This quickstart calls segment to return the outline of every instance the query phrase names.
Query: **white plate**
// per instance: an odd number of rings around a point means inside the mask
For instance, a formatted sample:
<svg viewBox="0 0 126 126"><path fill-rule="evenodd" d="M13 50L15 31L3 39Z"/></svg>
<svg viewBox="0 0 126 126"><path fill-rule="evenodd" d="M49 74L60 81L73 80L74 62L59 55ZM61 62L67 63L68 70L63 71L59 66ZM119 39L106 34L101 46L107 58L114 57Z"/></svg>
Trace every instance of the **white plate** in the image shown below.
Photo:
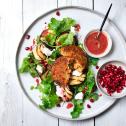
<svg viewBox="0 0 126 126"><path fill-rule="evenodd" d="M78 7L62 7L64 8L60 8L60 10L61 16L59 17L55 15L56 10L53 10L41 16L34 21L29 27L24 34L19 44L19 46L17 50L16 61L16 68L19 81L22 88L24 92L29 99L34 105L38 107L39 102L40 104L39 93L36 91L32 91L31 92L30 87L34 82L33 78L28 74L19 74L18 70L20 65L21 65L23 58L27 55L28 51L25 51L25 47L32 45L32 42L33 38L40 34L45 25L45 22L49 23L49 20L53 17L60 19L64 17L70 17L75 19L81 26L81 38L83 41L87 33L93 29L97 29L99 28L101 24L103 19L103 15L95 11L93 11L89 9ZM107 21L104 27L105 31L107 31L111 36L113 43L113 48L111 52L105 57L100 60L98 66L99 64L99 66L108 61L115 59L125 60L126 58L126 46L125 41L119 30L114 24L111 20L107 20ZM101 97L100 97L98 101L92 104L91 105L91 109L87 109L86 105L85 108L79 118L78 118L74 120L78 120L87 119L93 117L101 113L110 107L115 101L115 99L108 99L107 97L103 96ZM65 104L64 106L60 108L56 107L50 110L47 110L46 112L56 117L69 120L72 120L70 113L71 110L67 109ZM24 38L27 33L31 36L29 40L24 39ZM85 105L90 102L86 101Z"/></svg>

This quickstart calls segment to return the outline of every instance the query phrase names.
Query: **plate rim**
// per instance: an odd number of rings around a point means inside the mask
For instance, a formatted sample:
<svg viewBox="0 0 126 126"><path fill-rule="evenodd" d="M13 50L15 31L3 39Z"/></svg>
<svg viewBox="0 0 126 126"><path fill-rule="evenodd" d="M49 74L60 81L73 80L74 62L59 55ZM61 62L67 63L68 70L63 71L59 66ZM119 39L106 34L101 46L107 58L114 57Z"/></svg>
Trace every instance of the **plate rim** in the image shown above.
<svg viewBox="0 0 126 126"><path fill-rule="evenodd" d="M99 115L104 112L111 108L114 104L115 103L117 103L114 101L118 101L116 99L114 100L113 101L110 106L109 104L106 108L107 109L101 110L98 112L94 114L93 114L89 117L85 117L85 118L83 117L74 119L60 116L58 116L55 114L48 112L50 111L40 109L36 103L32 100L26 91L24 87L20 78L20 74L18 70L19 66L18 68L18 57L20 50L20 46L21 46L23 41L25 38L26 33L31 29L34 24L42 18L48 15L49 14L54 12L57 11L57 8L50 10L36 18L26 29L21 38L17 47L15 59L15 67L16 65L15 69L18 81L22 90L23 90L23 92L25 95L34 106L35 106L41 111L56 118L59 118L65 120L84 120L92 118ZM90 13L92 13L99 16L99 17L103 18L104 16L105 15L99 12L85 7L77 6L62 6L64 7L59 7L58 10L74 9L76 9L86 11ZM120 35L125 42L123 43L126 44L126 41L124 36L118 27L112 20L108 18L107 20L120 34Z"/></svg>

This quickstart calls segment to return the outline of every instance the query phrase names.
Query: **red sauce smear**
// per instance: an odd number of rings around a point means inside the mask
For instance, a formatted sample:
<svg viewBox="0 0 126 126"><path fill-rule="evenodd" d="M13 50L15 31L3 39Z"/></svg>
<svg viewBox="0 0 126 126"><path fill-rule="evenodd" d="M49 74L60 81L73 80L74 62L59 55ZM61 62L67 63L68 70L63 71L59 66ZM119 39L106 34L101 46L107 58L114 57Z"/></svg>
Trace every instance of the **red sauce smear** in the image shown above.
<svg viewBox="0 0 126 126"><path fill-rule="evenodd" d="M108 45L108 40L106 35L102 32L100 33L99 38L97 38L98 32L97 31L95 32L90 33L88 37L86 39L85 44L87 48L91 53L96 55L101 54L105 51Z"/></svg>
<svg viewBox="0 0 126 126"><path fill-rule="evenodd" d="M67 109L69 109L73 107L73 104L72 103L68 103L67 105Z"/></svg>

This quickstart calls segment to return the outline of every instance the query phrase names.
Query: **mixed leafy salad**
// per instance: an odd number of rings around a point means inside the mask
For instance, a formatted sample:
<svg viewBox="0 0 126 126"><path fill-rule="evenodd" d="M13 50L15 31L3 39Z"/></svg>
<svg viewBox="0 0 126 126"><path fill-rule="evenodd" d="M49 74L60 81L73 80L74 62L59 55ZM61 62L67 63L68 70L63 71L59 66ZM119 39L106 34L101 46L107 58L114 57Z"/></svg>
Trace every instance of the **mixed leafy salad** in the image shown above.
<svg viewBox="0 0 126 126"><path fill-rule="evenodd" d="M41 96L41 101L40 105L39 105L41 109L50 109L54 107L55 107L63 102L67 102L72 104L72 108L71 113L72 118L78 118L84 108L84 104L86 100L88 100L92 99L93 102L97 100L98 100L99 96L98 95L95 91L96 91L96 86L95 81L94 74L92 70L92 66L96 66L98 61L98 59L90 57L87 54L86 56L88 60L88 64L85 71L84 70L85 78L85 79L78 84L69 85L69 89L72 93L72 95L70 99L64 100L61 95L59 96L57 92L57 87L58 85L61 91L61 85L56 84L56 83L53 79L51 71L51 68L55 62L61 55L60 49L63 47L69 46L70 45L74 45L83 50L84 50L82 45L79 39L78 38L79 31L77 30L76 29L77 24L75 20L71 18L67 17L68 18L63 18L62 20L58 20L54 18L51 18L50 22L49 22L47 27L42 32L39 36L36 37L34 45L32 46L32 50L28 50L29 54L24 58L21 66L19 70L20 73L28 73L34 78L36 78L36 81L37 85L32 85L31 88L33 90L37 90L40 92ZM79 93L84 94L80 97L76 98ZM63 86L62 89L64 88Z"/></svg>

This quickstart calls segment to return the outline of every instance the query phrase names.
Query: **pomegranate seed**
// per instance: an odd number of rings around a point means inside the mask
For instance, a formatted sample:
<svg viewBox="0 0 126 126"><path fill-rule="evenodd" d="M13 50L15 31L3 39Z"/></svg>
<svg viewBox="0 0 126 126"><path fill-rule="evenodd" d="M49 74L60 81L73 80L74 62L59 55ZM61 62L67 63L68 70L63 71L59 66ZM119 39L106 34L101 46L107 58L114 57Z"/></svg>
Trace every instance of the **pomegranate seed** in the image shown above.
<svg viewBox="0 0 126 126"><path fill-rule="evenodd" d="M72 103L68 103L67 105L67 109L69 109L73 107L73 104Z"/></svg>
<svg viewBox="0 0 126 126"><path fill-rule="evenodd" d="M81 28L79 24L77 24L74 26L76 31L79 32Z"/></svg>
<svg viewBox="0 0 126 126"><path fill-rule="evenodd" d="M38 86L39 84L39 79L36 79L36 82Z"/></svg>
<svg viewBox="0 0 126 126"><path fill-rule="evenodd" d="M96 69L99 69L99 66L96 66Z"/></svg>
<svg viewBox="0 0 126 126"><path fill-rule="evenodd" d="M26 39L30 39L30 35L26 35L25 37Z"/></svg>
<svg viewBox="0 0 126 126"><path fill-rule="evenodd" d="M60 16L60 13L57 9L56 14L58 16Z"/></svg>
<svg viewBox="0 0 126 126"><path fill-rule="evenodd" d="M59 104L57 104L57 107L61 107L61 105Z"/></svg>
<svg viewBox="0 0 126 126"><path fill-rule="evenodd" d="M30 46L29 49L29 51L32 51L32 46Z"/></svg>
<svg viewBox="0 0 126 126"><path fill-rule="evenodd" d="M99 94L100 98L102 95L103 94Z"/></svg>
<svg viewBox="0 0 126 126"><path fill-rule="evenodd" d="M35 45L35 39L33 39L33 45Z"/></svg>
<svg viewBox="0 0 126 126"><path fill-rule="evenodd" d="M28 47L26 47L25 50L27 50L27 51L31 49Z"/></svg>
<svg viewBox="0 0 126 126"><path fill-rule="evenodd" d="M90 101L92 104L94 101L94 99L91 98Z"/></svg>
<svg viewBox="0 0 126 126"><path fill-rule="evenodd" d="M85 94L88 88L87 85L82 91L83 94Z"/></svg>
<svg viewBox="0 0 126 126"><path fill-rule="evenodd" d="M91 105L87 104L87 108L91 108Z"/></svg>

